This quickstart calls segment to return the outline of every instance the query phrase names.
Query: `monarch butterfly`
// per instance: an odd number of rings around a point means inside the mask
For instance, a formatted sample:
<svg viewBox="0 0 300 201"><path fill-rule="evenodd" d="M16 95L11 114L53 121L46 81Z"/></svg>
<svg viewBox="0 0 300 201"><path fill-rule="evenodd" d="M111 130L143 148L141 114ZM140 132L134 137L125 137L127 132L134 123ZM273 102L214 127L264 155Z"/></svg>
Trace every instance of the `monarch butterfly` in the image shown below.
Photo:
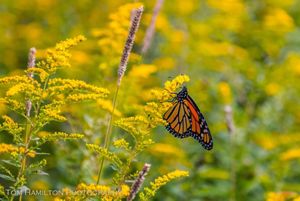
<svg viewBox="0 0 300 201"><path fill-rule="evenodd" d="M197 106L193 100L188 94L187 88L184 86L180 92L176 93L176 97L172 100L173 104L163 115L163 119L167 121L168 125L167 124L166 128L170 133L176 137L181 138L185 138L190 136L199 141L205 149L210 150L213 148L213 140L209 130L208 126L204 117Z"/></svg>

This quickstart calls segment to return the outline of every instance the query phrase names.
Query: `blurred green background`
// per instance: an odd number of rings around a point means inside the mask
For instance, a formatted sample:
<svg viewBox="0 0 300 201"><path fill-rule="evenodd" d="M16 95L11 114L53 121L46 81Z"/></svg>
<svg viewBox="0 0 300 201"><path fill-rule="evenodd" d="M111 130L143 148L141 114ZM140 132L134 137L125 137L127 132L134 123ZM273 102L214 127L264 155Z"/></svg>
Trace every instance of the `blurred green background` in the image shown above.
<svg viewBox="0 0 300 201"><path fill-rule="evenodd" d="M129 25L130 13L124 5L135 2L140 2L146 6L126 74L120 90L117 109L123 117L139 114L144 103L150 99L149 90L156 87L162 87L165 81L181 73L189 75L191 79L187 86L190 93L206 118L214 139L214 150L207 152L193 139L176 139L161 126L152 133L156 143L149 148L138 160L142 163L147 162L153 165L147 178L147 182L158 175L176 169L184 169L190 172L189 177L170 184L160 190L154 200L187 200L191 201L206 200L247 200L251 201L265 200L268 194L275 192L289 192L300 193L300 146L300 28L300 0L185 0L165 1L156 22L156 31L149 51L141 56L140 52L146 30L150 23L155 1L95 0L72 1L68 0L1 0L0 7L0 77L19 73L27 67L27 56L29 48L36 46L38 59L43 58L45 48L52 47L56 42L80 34L85 35L88 40L78 46L72 53L72 67L61 71L60 76L82 80L114 90L117 77L117 69ZM80 181L94 182L97 168L87 152L83 142L62 142L54 144L48 144L43 148L52 154L47 156L48 164L45 171L51 176L30 177L30 188L40 187L54 189L76 186ZM86 142L100 142L106 127L107 113L98 111L96 103L74 105L65 109L70 122L63 124L53 124L46 129L72 130L87 135ZM227 104L232 108L235 129L232 138L227 130L224 108ZM4 107L0 105L0 114L7 112ZM236 185L232 185L234 169ZM120 130L114 129L113 132L116 137ZM1 136L1 140L6 141L5 137ZM110 173L107 169L107 179Z"/></svg>

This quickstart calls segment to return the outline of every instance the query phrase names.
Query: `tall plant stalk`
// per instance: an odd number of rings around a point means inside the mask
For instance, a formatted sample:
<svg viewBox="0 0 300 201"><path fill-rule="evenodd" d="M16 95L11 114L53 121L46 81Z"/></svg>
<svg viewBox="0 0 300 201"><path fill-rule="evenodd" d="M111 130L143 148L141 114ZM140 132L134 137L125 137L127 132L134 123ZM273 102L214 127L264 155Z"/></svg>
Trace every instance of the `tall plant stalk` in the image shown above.
<svg viewBox="0 0 300 201"><path fill-rule="evenodd" d="M131 24L127 38L123 51L120 62L118 70L118 75L117 86L115 94L113 100L113 107L112 112L110 115L107 130L105 135L104 148L108 150L110 142L111 136L112 124L114 112L116 105L116 104L118 93L121 83L123 77L127 68L128 59L132 49L134 43L135 35L138 29L141 18L143 11L143 6L140 7L136 9L134 9L132 13ZM105 158L101 157L98 174L97 180L97 184L101 183L100 182L102 172Z"/></svg>
<svg viewBox="0 0 300 201"><path fill-rule="evenodd" d="M25 151L23 156L21 160L21 164L18 175L17 180L18 181L19 181L24 177L26 166L27 156L26 156L28 149L30 141L30 136L32 128L32 124L30 120L30 118L32 103L30 100L27 100L26 103L26 113L27 119L26 119L25 138L24 136ZM35 58L36 50L35 48L31 48L29 51L28 60L28 68L34 68L35 66ZM27 76L32 79L33 79L33 73L28 73L28 75ZM19 201L23 200L22 199L22 192L20 192Z"/></svg>

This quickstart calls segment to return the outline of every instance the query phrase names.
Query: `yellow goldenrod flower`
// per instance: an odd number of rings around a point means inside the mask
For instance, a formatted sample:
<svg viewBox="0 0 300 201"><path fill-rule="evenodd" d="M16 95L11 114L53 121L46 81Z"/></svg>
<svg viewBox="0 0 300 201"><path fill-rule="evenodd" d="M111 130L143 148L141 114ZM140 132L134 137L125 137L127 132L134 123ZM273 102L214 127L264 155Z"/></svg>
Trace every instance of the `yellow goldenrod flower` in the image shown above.
<svg viewBox="0 0 300 201"><path fill-rule="evenodd" d="M26 150L25 147L17 147L13 145L9 144L1 143L0 146L0 153L8 153L14 156L15 156L19 154L25 154ZM30 157L35 157L36 153L34 151L30 150L28 151L27 151L26 155Z"/></svg>
<svg viewBox="0 0 300 201"><path fill-rule="evenodd" d="M153 198L155 194L158 189L169 182L177 178L185 177L189 175L190 174L186 171L176 170L174 171L169 173L160 177L159 177L152 182L151 181L151 186L149 189L148 187L144 189L144 192L140 193L140 198L142 201L146 201L149 200L152 196Z"/></svg>
<svg viewBox="0 0 300 201"><path fill-rule="evenodd" d="M103 109L111 113L112 113L113 109L113 105L111 101L103 99L102 100L101 98L97 100L97 105L101 107ZM121 115L121 112L115 108L114 111L114 115L118 117L122 116Z"/></svg>
<svg viewBox="0 0 300 201"><path fill-rule="evenodd" d="M267 14L264 19L264 26L270 30L272 31L282 33L291 31L294 27L295 26L294 23L293 18L284 10L280 8L271 8L267 13Z"/></svg>
<svg viewBox="0 0 300 201"><path fill-rule="evenodd" d="M159 156L165 157L166 156L175 156L177 158L182 158L184 156L184 152L180 149L177 147L170 144L160 143L155 143L155 144L151 146L150 151L153 154L155 154Z"/></svg>
<svg viewBox="0 0 300 201"><path fill-rule="evenodd" d="M122 185L120 186L120 190L115 191L113 190L108 186L102 185L90 184L80 183L76 188L76 192L80 192L88 196L99 196L104 200L119 200L123 198L128 196L129 194L130 189L129 188L127 185Z"/></svg>
<svg viewBox="0 0 300 201"><path fill-rule="evenodd" d="M129 76L136 78L140 78L144 79L149 77L150 75L151 74L157 71L157 67L155 65L145 64L140 64L142 65L134 66L132 67L130 73L129 71Z"/></svg>
<svg viewBox="0 0 300 201"><path fill-rule="evenodd" d="M116 12L111 13L109 16L110 21L105 28L101 29L96 29L91 32L94 36L99 38L98 44L102 53L107 58L105 62L101 62L100 69L105 69L109 66L116 66L120 63L119 59L122 53L124 46L124 42L126 39L131 22L131 11L137 9L143 5L140 3L130 3L123 5L116 10ZM131 59L133 59L132 56L131 54Z"/></svg>
<svg viewBox="0 0 300 201"><path fill-rule="evenodd" d="M180 75L176 77L171 81L166 81L164 85L165 89L170 92L173 92L180 87L183 83L191 81L190 80L190 78L186 75Z"/></svg>
<svg viewBox="0 0 300 201"><path fill-rule="evenodd" d="M104 148L94 144L86 144L87 148L90 150L98 153L104 157L118 167L121 167L122 166L122 162L117 155L111 152Z"/></svg>
<svg viewBox="0 0 300 201"><path fill-rule="evenodd" d="M58 140L62 140L77 139L81 139L85 136L83 134L79 134L75 133L69 134L63 132L59 132L51 133L43 131L44 132L39 132L38 135L45 140L49 141Z"/></svg>
<svg viewBox="0 0 300 201"><path fill-rule="evenodd" d="M28 78L28 76L24 76L26 75L22 76L12 76L8 77L0 78L0 84L5 85L3 84L7 85L10 84L12 85L18 83L32 83L33 81L33 80Z"/></svg>
<svg viewBox="0 0 300 201"><path fill-rule="evenodd" d="M30 68L25 71L27 73L32 73L38 75L42 83L43 82L44 82L49 75L49 73L47 73L44 69L35 67L36 68Z"/></svg>
<svg viewBox="0 0 300 201"><path fill-rule="evenodd" d="M66 101L77 102L79 102L89 100L98 100L98 99L103 97L103 95L101 94L71 94L66 97Z"/></svg>
<svg viewBox="0 0 300 201"><path fill-rule="evenodd" d="M36 152L31 150L27 152L26 155L32 158L34 158L36 156Z"/></svg>
<svg viewBox="0 0 300 201"><path fill-rule="evenodd" d="M154 60L155 67L156 66L160 67L158 68L161 69L166 70L174 68L176 65L176 60L170 57L164 57Z"/></svg>
<svg viewBox="0 0 300 201"><path fill-rule="evenodd" d="M218 90L222 99L223 100L225 104L227 104L231 103L232 99L231 90L229 84L225 82L220 82L218 85Z"/></svg>
<svg viewBox="0 0 300 201"><path fill-rule="evenodd" d="M126 150L129 150L129 144L125 139L121 138L122 139L119 139L113 142L113 146L115 146L117 148L122 148Z"/></svg>
<svg viewBox="0 0 300 201"><path fill-rule="evenodd" d="M265 90L268 95L271 96L278 94L278 93L280 90L280 85L279 85L276 83L269 83L268 85L267 83Z"/></svg>
<svg viewBox="0 0 300 201"><path fill-rule="evenodd" d="M1 143L0 146L0 153L5 153L18 152L19 149L17 149L19 148L10 144Z"/></svg>
<svg viewBox="0 0 300 201"><path fill-rule="evenodd" d="M39 97L41 93L41 92L40 88L38 88L33 85L29 83L19 83L9 88L10 89L6 92L6 96L13 96L15 95L23 92L24 93L29 95L27 96L33 97L31 96L38 97Z"/></svg>
<svg viewBox="0 0 300 201"><path fill-rule="evenodd" d="M300 158L300 148L293 148L295 149L290 149L284 152L280 155L280 159L283 160L291 160Z"/></svg>
<svg viewBox="0 0 300 201"><path fill-rule="evenodd" d="M295 76L300 76L300 55L294 54L290 54L287 56L287 60L286 62L287 68L292 72L290 73L297 75Z"/></svg>
<svg viewBox="0 0 300 201"><path fill-rule="evenodd" d="M42 109L41 108L41 113L43 113L45 115L46 119L58 121L63 121L61 122L68 120L65 117L60 115L61 111L59 107L52 108L50 107L46 107Z"/></svg>
<svg viewBox="0 0 300 201"><path fill-rule="evenodd" d="M119 198L123 198L128 196L130 192L130 190L129 186L125 185L121 185L121 190L117 192L117 197Z"/></svg>
<svg viewBox="0 0 300 201"><path fill-rule="evenodd" d="M55 79L51 79L48 84L49 86L48 90L50 94L51 93L62 93L62 91L67 92L77 90L75 91L85 90L91 93L101 94L104 96L108 94L109 92L107 89L88 84L83 81L79 80L65 79L57 78L53 78Z"/></svg>
<svg viewBox="0 0 300 201"><path fill-rule="evenodd" d="M87 39L84 36L80 35L79 36L60 42L52 49L47 50L46 53L46 60L37 63L37 67L43 69L47 71L47 73L53 73L60 67L68 67L70 66L69 59L71 56L70 52L69 54L69 49L74 46L78 44L78 43Z"/></svg>
<svg viewBox="0 0 300 201"><path fill-rule="evenodd" d="M268 192L266 197L266 201L285 201L289 200L297 195L296 193L292 192Z"/></svg>
<svg viewBox="0 0 300 201"><path fill-rule="evenodd" d="M24 129L24 128L18 126L20 125L13 120L13 119L6 115L4 115L1 117L5 120L4 121L1 126L0 124L0 129L5 130L14 135L20 134Z"/></svg>

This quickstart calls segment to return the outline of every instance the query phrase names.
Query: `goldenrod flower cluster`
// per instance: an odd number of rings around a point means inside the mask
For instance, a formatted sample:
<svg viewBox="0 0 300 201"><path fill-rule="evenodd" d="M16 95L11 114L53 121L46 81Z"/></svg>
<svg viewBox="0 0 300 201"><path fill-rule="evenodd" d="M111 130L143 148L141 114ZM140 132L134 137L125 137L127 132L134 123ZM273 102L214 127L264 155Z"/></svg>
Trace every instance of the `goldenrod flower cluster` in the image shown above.
<svg viewBox="0 0 300 201"><path fill-rule="evenodd" d="M47 141L82 139L85 135L74 133L68 134L64 132L55 132L53 133L41 132L44 126L52 121L64 121L68 119L62 114L64 107L68 104L88 100L96 100L100 98L105 98L109 92L107 89L89 84L83 81L69 79L55 78L54 73L61 67L65 67L70 66L69 59L71 56L69 49L85 39L82 35L59 43L54 48L47 51L46 58L39 62L35 67L35 51L30 54L30 68L23 73L26 75L17 75L8 77L0 78L0 87L4 88L5 97L0 99L1 103L3 103L20 116L17 123L11 118L6 115L2 116L4 121L0 126L0 131L4 130L13 135L13 144L0 144L0 153L9 153L14 160L15 166L19 168L16 177L7 171L8 177L16 178L14 183L10 184L16 189L26 184L28 172L32 172L42 168L46 163L42 160L33 164L29 164L28 157L32 158L39 154L40 146ZM109 157L112 157L108 151L99 149ZM120 161L115 158L116 164L120 165Z"/></svg>
<svg viewBox="0 0 300 201"><path fill-rule="evenodd" d="M150 186L152 187L148 188L148 187L145 188L143 193L140 193L140 198L142 201L146 201L149 200L152 196L153 198L155 194L158 189L169 182L177 178L185 177L189 175L190 174L186 171L176 170L167 174L157 178L154 182L151 182Z"/></svg>
<svg viewBox="0 0 300 201"><path fill-rule="evenodd" d="M266 200L267 201L290 201L288 200L298 201L300 197L300 195L294 192L290 192L286 191L288 192L271 192L267 193Z"/></svg>
<svg viewBox="0 0 300 201"><path fill-rule="evenodd" d="M64 132L57 132L53 133L45 132L41 132L38 134L43 140L47 141L62 140L77 139L81 139L85 136L82 134L73 133L69 134Z"/></svg>
<svg viewBox="0 0 300 201"><path fill-rule="evenodd" d="M122 185L120 186L120 190L115 191L110 188L109 186L102 185L88 184L82 183L78 185L76 189L77 192L82 192L88 196L89 197L98 196L96 197L101 197L103 200L108 201L116 200L120 200L125 197L129 195L129 187L126 185Z"/></svg>
<svg viewBox="0 0 300 201"><path fill-rule="evenodd" d="M60 67L69 67L70 65L69 61L68 61L71 56L70 52L69 51L70 48L77 45L78 43L83 41L87 39L84 36L80 35L79 36L69 39L66 40L59 43L55 46L55 48L47 50L46 56L46 60L42 61L37 64L37 67L43 69L48 73L51 74L55 72ZM43 72L41 71L35 71L38 72ZM43 74L42 77L44 77Z"/></svg>
<svg viewBox="0 0 300 201"><path fill-rule="evenodd" d="M8 153L12 155L13 156L17 156L19 154L25 154L30 157L35 157L36 153L35 151L29 150L25 151L27 150L23 147L17 147L13 145L9 144L1 143L0 146L0 153Z"/></svg>
<svg viewBox="0 0 300 201"><path fill-rule="evenodd" d="M110 161L119 168L122 166L122 162L119 157L115 154L111 152L104 148L97 145L91 144L86 144L87 148L90 150L98 153L104 157L108 160Z"/></svg>

